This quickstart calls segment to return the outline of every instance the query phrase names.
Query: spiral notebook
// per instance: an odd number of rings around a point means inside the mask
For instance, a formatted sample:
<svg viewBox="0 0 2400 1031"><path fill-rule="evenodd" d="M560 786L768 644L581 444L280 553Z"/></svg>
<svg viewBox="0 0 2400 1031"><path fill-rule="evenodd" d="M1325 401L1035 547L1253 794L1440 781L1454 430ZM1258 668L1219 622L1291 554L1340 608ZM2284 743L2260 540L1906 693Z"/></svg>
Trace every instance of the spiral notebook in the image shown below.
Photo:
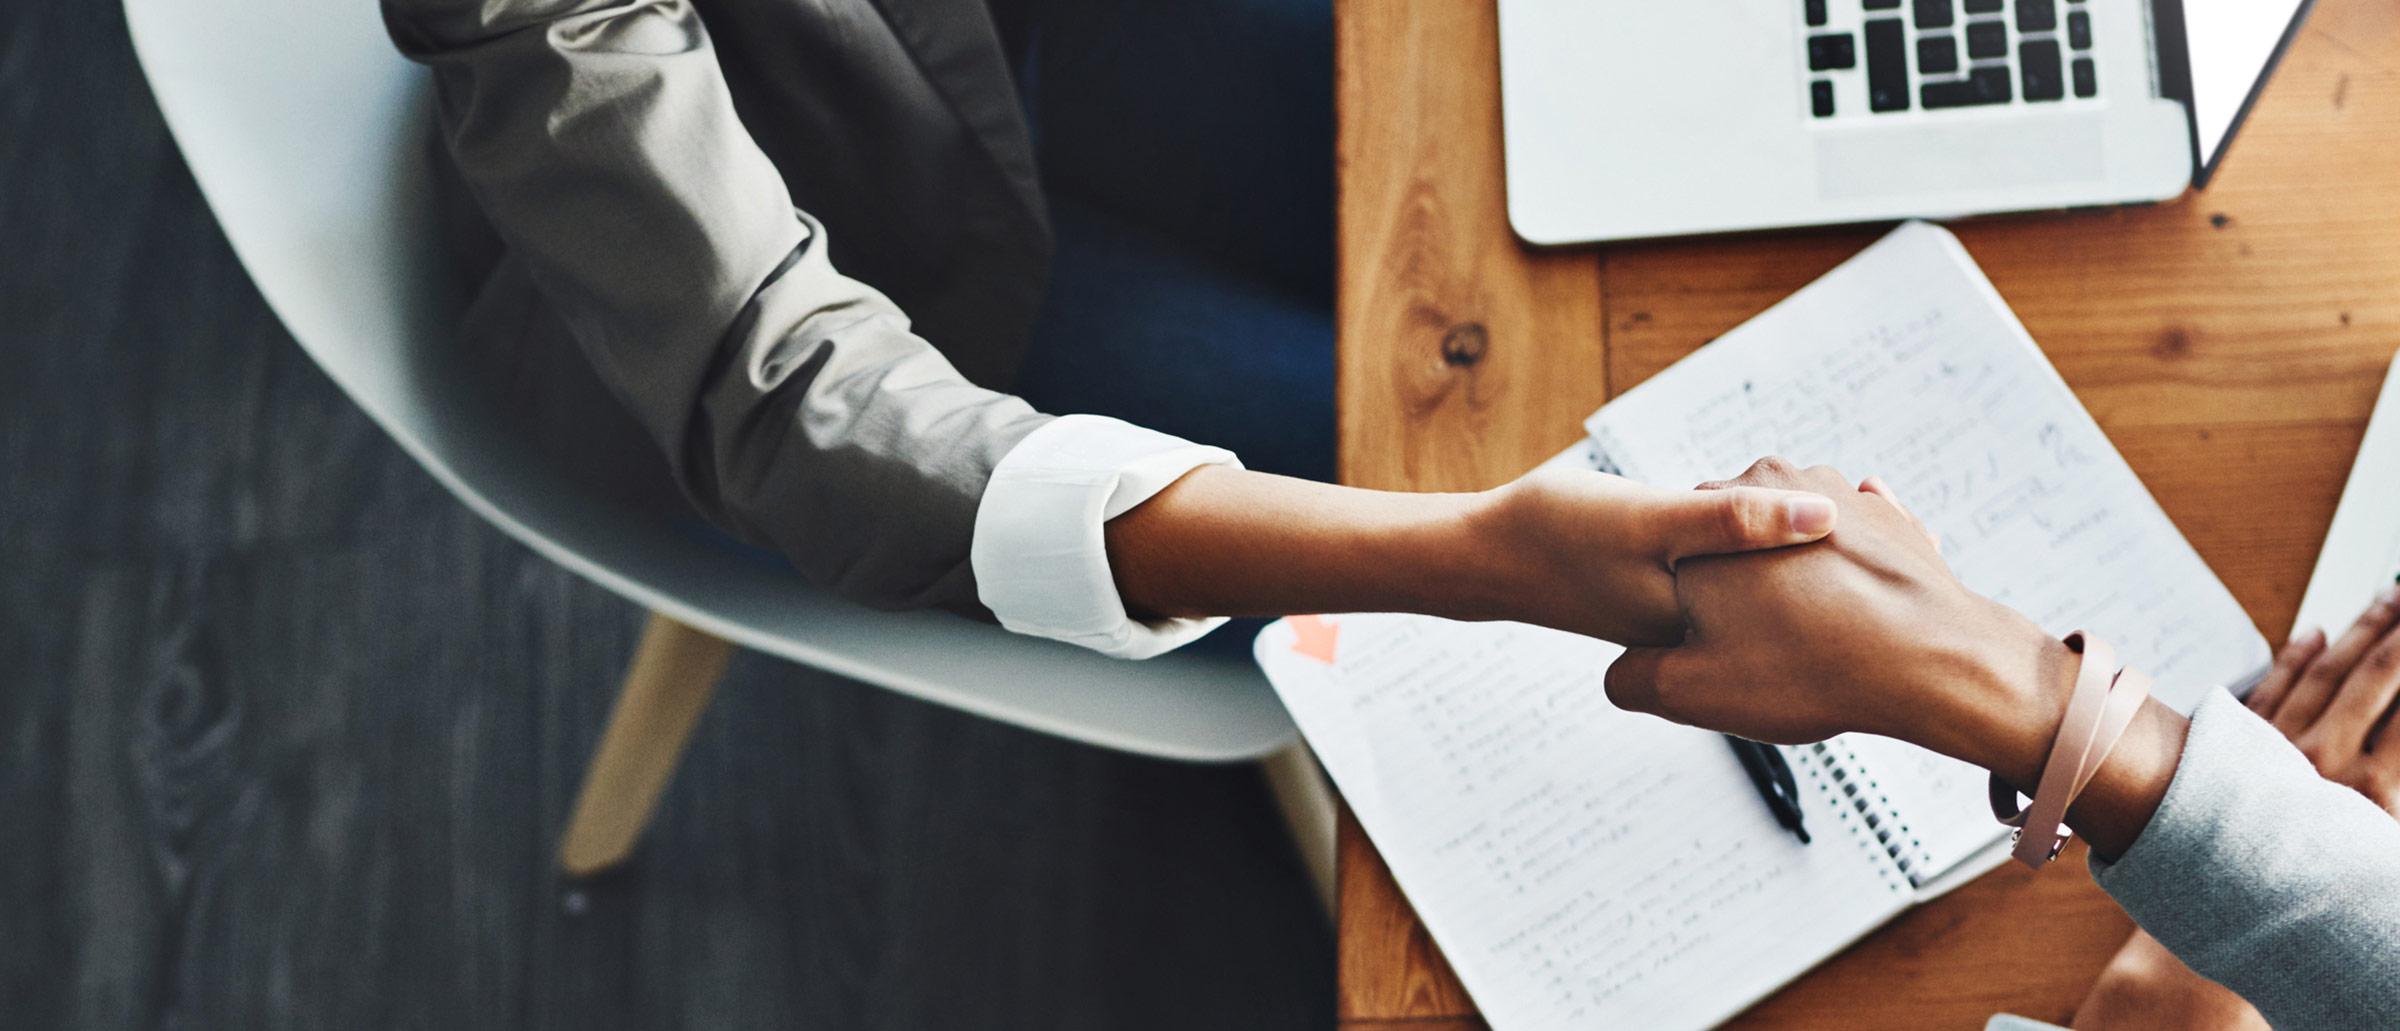
<svg viewBox="0 0 2400 1031"><path fill-rule="evenodd" d="M1257 659L1478 1005L1497 1029L1703 1027L1728 1018L1917 902L1945 892L2005 859L2006 836L1988 814L1979 770L1901 742L1859 734L1785 751L1801 783L1812 846L1779 828L1719 736L1613 709L1601 686L1613 645L1520 624L1466 624L1403 614L1294 617L1269 626L1255 642ZM1678 488L1732 474L1763 453L1885 476L1943 538L1945 555L1969 586L2029 613L2055 633L2089 626L2158 678L2160 696L2187 710L2205 691L2256 679L2269 651L2238 605L2165 516L1954 239L1940 228L1907 224L1807 288L1619 398L1586 421L1587 441L1554 459Z"/></svg>

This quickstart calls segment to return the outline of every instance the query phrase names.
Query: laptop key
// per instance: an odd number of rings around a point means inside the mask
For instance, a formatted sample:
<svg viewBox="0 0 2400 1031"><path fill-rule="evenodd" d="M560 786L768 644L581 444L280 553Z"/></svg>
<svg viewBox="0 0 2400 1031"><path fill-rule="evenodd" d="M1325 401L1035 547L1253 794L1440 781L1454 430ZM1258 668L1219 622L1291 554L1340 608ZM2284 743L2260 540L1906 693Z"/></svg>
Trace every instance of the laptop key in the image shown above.
<svg viewBox="0 0 2400 1031"><path fill-rule="evenodd" d="M1964 0L1964 11L1969 14L1986 14L1998 12L2004 10L2004 0Z"/></svg>
<svg viewBox="0 0 2400 1031"><path fill-rule="evenodd" d="M2004 22L1993 20L1973 22L1966 27L1966 49L1970 59L1985 59L2005 57L2007 52L2007 31Z"/></svg>
<svg viewBox="0 0 2400 1031"><path fill-rule="evenodd" d="M1954 17L1951 0L1914 0L1914 18L1916 26L1920 29L1946 28L1952 26Z"/></svg>
<svg viewBox="0 0 2400 1031"><path fill-rule="evenodd" d="M1825 25L1828 19L1827 0L1804 0L1804 11L1806 24L1811 27L1821 27Z"/></svg>
<svg viewBox="0 0 2400 1031"><path fill-rule="evenodd" d="M2003 66L1984 66L1971 69L1966 78L1949 82L1927 83L1921 87L1921 105L1928 110L2006 103L2011 100L2012 86L2009 70Z"/></svg>
<svg viewBox="0 0 2400 1031"><path fill-rule="evenodd" d="M1896 18L1868 20L1864 26L1867 74L1870 110L1880 112L1907 110L1910 106L1908 60L1906 34L1902 21Z"/></svg>
<svg viewBox="0 0 2400 1031"><path fill-rule="evenodd" d="M2059 100L2065 95L2060 51L2057 39L2035 39L2023 41L2019 47L2019 63L2022 70L2023 96L2029 102Z"/></svg>
<svg viewBox="0 0 2400 1031"><path fill-rule="evenodd" d="M2056 12L2054 0L2017 0L2016 13L2018 31L2027 33L2048 31L2056 28Z"/></svg>
<svg viewBox="0 0 2400 1031"><path fill-rule="evenodd" d="M2086 57L2078 57L2072 64L2072 76L2074 93L2077 98L2088 98L2096 96L2097 90L2096 74L2093 59Z"/></svg>
<svg viewBox="0 0 2400 1031"><path fill-rule="evenodd" d="M1821 79L1811 82L1811 103L1813 117L1824 118L1832 116L1835 112L1833 83L1828 80Z"/></svg>
<svg viewBox="0 0 2400 1031"><path fill-rule="evenodd" d="M2076 50L2089 50L2092 45L2089 14L2082 10L2070 11L2067 21L2067 34L2070 46Z"/></svg>
<svg viewBox="0 0 2400 1031"><path fill-rule="evenodd" d="M1808 41L1809 67L1811 71L1821 71L1853 68L1856 63L1854 40L1848 33L1811 36Z"/></svg>
<svg viewBox="0 0 2400 1031"><path fill-rule="evenodd" d="M1881 10L1896 9L1901 6L1901 0L1863 0L1862 7L1867 10Z"/></svg>
<svg viewBox="0 0 2400 1031"><path fill-rule="evenodd" d="M1948 35L1920 37L1917 42L1917 70L1922 75L1942 75L1956 72L1959 67L1959 57L1956 40Z"/></svg>

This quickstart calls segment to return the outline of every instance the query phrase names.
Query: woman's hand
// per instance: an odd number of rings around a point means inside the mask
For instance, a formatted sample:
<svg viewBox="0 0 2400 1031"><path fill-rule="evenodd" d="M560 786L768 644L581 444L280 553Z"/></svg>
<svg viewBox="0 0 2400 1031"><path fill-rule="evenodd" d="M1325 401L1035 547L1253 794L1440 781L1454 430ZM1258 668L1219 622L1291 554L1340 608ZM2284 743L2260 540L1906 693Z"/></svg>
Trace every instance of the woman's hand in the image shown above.
<svg viewBox="0 0 2400 1031"><path fill-rule="evenodd" d="M1877 484L1855 490L1831 468L1800 470L1772 458L1751 467L1734 485L1814 490L1832 498L1840 510L1838 529L1815 546L1687 561L1677 566L1677 591L1691 636L1676 648L1633 648L1607 671L1607 693L1621 707L1761 740L1796 743L1858 730L1900 738L1985 768L2025 792L2034 789L2072 689L2078 662L2071 651L2023 616L1969 591L1953 577L1924 528ZM2179 764L2186 723L2155 700L2147 701L2103 767L2066 816L2103 856L2120 854L2146 827Z"/></svg>
<svg viewBox="0 0 2400 1031"><path fill-rule="evenodd" d="M1676 586L1691 636L1680 648L1632 650L1608 671L1608 691L1619 706L1766 741L1797 743L1859 730L1903 738L2011 775L2043 757L2073 677L2068 649L2021 615L1969 591L1955 579L1924 528L1877 482L1859 490L1830 468L1799 469L1769 457L1729 484L1705 484L1701 493L1744 484L1824 493L1840 508L1839 528L1817 546L1749 556L1699 559L1678 566Z"/></svg>
<svg viewBox="0 0 2400 1031"><path fill-rule="evenodd" d="M2329 644L2323 630L2312 630L2291 640L2280 653L2273 668L2247 699L2251 708L2276 725L2328 778L2356 789L2390 813L2400 817L2400 729L2395 729L2394 702L2400 695L2400 584L2386 589L2343 636Z"/></svg>
<svg viewBox="0 0 2400 1031"><path fill-rule="evenodd" d="M1648 487L1616 476L1581 470L1537 471L1485 495L1467 546L1486 553L1497 566L1486 582L1502 586L1502 597L1494 599L1492 616L1558 628L1632 646L1675 644L1685 639L1686 627L1676 595L1675 570L1679 562L1701 556L1779 548L1816 541L1832 530L1838 516L1835 503L1812 491L1742 487L1707 493Z"/></svg>

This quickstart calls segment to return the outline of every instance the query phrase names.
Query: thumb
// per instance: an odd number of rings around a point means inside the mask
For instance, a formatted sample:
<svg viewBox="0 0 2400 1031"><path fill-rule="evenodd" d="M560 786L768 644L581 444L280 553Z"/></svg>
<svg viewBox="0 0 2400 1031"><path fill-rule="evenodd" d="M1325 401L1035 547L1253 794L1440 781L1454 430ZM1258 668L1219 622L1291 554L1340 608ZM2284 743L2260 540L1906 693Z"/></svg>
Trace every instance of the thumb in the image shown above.
<svg viewBox="0 0 2400 1031"><path fill-rule="evenodd" d="M1681 664L1678 648L1628 648L1607 669L1605 675L1605 691L1611 703L1625 711L1660 716L1663 685Z"/></svg>
<svg viewBox="0 0 2400 1031"><path fill-rule="evenodd" d="M1750 487L1735 487L1675 493L1665 498L1657 515L1662 522L1658 535L1670 564L1682 558L1789 546L1819 540L1833 529L1838 514L1834 501L1818 493Z"/></svg>

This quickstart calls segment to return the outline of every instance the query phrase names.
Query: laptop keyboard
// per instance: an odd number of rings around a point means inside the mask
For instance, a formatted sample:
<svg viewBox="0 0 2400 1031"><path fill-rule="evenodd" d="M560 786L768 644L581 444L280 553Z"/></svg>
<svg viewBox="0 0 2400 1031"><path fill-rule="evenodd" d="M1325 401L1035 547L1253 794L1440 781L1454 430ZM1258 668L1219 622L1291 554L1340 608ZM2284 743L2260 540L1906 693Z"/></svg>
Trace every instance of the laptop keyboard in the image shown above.
<svg viewBox="0 0 2400 1031"><path fill-rule="evenodd" d="M1868 114L1969 109L1999 105L2061 103L2098 96L2091 22L2084 0L1802 0L1811 114L1818 119L1857 112L1836 110L1840 97L1863 98ZM1837 89L1844 78L1863 79L1863 88Z"/></svg>

